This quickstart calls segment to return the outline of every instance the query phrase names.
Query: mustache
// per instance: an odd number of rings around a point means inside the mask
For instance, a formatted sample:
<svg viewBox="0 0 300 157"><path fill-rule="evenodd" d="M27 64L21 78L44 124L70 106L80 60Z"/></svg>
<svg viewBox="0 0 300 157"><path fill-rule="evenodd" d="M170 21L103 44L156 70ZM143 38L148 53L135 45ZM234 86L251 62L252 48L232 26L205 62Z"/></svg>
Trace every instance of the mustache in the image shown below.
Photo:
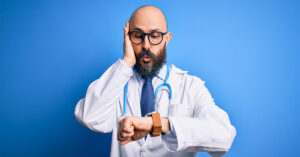
<svg viewBox="0 0 300 157"><path fill-rule="evenodd" d="M152 54L154 53L151 53L151 52L147 50L143 50L140 55L139 58L141 58L145 56L146 55L153 59L154 58L156 57Z"/></svg>

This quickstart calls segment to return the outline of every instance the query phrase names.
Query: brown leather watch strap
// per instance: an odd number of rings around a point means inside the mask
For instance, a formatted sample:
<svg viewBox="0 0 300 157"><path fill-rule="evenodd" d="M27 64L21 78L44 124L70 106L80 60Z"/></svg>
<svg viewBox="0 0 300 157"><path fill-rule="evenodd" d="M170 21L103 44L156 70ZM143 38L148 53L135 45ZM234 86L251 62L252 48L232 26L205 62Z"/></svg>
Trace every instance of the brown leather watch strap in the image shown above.
<svg viewBox="0 0 300 157"><path fill-rule="evenodd" d="M160 136L161 132L162 132L162 128L160 114L158 113L152 113L151 116L152 116L153 124L151 136L155 137L156 136Z"/></svg>

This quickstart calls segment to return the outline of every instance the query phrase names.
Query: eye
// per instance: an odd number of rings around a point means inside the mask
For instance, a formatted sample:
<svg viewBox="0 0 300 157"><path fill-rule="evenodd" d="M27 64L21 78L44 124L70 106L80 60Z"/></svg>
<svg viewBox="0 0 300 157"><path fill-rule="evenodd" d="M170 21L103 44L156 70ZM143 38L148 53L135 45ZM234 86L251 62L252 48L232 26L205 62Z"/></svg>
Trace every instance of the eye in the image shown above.
<svg viewBox="0 0 300 157"><path fill-rule="evenodd" d="M143 38L143 33L139 32L134 32L133 35L134 38Z"/></svg>
<svg viewBox="0 0 300 157"><path fill-rule="evenodd" d="M136 38L142 38L142 35L135 35Z"/></svg>
<svg viewBox="0 0 300 157"><path fill-rule="evenodd" d="M158 32L152 32L151 34L151 38L158 38L162 35Z"/></svg>
<svg viewBox="0 0 300 157"><path fill-rule="evenodd" d="M154 32L151 34L151 38L159 38L161 36L160 33L156 32Z"/></svg>

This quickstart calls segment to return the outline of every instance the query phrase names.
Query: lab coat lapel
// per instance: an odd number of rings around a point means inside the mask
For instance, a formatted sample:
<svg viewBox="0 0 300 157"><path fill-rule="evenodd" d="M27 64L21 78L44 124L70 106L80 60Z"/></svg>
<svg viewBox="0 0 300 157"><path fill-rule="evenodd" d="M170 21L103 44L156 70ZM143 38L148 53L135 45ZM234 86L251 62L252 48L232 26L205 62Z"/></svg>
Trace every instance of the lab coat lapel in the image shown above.
<svg viewBox="0 0 300 157"><path fill-rule="evenodd" d="M169 83L172 89L172 100L171 98L170 103L171 105L175 103L176 102L178 102L178 100L175 100L181 97L176 95L178 95L178 89L180 89L182 85L181 82L182 84L182 80L183 76L189 71L184 71L179 69L172 64L170 68L170 71L168 83Z"/></svg>
<svg viewBox="0 0 300 157"><path fill-rule="evenodd" d="M173 104L174 100L176 97L176 89L179 89L175 86L179 84L177 83L179 82L175 83L177 80L174 70L174 66L172 65L171 64L170 69L168 83L170 84L172 91L172 98L169 103L171 105Z"/></svg>
<svg viewBox="0 0 300 157"><path fill-rule="evenodd" d="M138 90L138 86L136 76L133 75L129 81L128 86L128 94L127 92L128 105L130 108L132 112L132 116L141 116L141 113L139 105L141 103L137 102L139 101L139 98L135 96L139 96L140 94L139 95L137 88Z"/></svg>

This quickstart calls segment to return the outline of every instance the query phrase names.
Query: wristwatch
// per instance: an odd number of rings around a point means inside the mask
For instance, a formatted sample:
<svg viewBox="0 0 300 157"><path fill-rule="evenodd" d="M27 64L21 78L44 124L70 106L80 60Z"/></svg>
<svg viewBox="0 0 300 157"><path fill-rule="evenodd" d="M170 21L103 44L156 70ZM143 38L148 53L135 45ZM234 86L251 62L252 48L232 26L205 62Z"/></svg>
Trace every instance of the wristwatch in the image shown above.
<svg viewBox="0 0 300 157"><path fill-rule="evenodd" d="M154 113L151 113L151 115L153 122L152 132L150 133L152 137L160 136L160 135L162 132L162 126L161 121L160 114L156 112L152 112Z"/></svg>

